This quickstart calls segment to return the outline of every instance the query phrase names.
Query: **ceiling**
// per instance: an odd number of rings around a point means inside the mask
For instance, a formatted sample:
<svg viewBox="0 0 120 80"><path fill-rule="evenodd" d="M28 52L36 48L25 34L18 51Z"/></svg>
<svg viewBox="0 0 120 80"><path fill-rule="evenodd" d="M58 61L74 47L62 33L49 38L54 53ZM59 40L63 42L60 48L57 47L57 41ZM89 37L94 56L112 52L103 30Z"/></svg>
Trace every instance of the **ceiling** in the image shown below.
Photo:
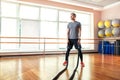
<svg viewBox="0 0 120 80"><path fill-rule="evenodd" d="M91 8L100 10L104 8L112 5L119 4L120 6L120 0L52 0L50 1L54 1L63 3L75 5L80 6Z"/></svg>
<svg viewBox="0 0 120 80"><path fill-rule="evenodd" d="M98 6L103 7L107 6L120 1L120 0L70 0L72 1L76 1L80 3L81 2L82 2L94 5Z"/></svg>

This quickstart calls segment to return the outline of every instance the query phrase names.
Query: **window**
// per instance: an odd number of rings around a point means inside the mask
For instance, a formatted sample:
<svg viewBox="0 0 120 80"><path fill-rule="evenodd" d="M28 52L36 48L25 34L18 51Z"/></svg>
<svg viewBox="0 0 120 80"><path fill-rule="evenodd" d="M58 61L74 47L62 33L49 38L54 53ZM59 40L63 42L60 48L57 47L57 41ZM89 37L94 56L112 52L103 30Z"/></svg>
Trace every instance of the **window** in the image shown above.
<svg viewBox="0 0 120 80"><path fill-rule="evenodd" d="M19 5L16 4L4 2L1 2L1 16L10 17L17 17L17 6Z"/></svg>
<svg viewBox="0 0 120 80"><path fill-rule="evenodd" d="M83 49L86 50L91 50L92 49L93 51L94 47L94 44L88 44L91 42L95 42L92 40L86 40L84 39L88 39L93 38L93 36L91 32L93 32L91 30L95 29L91 26L91 22L92 18L91 20L91 14L85 13L87 14L83 13L77 13L77 17L76 17L79 22L81 22L81 29L82 27L81 37L83 40L81 40L81 43L83 43L82 46ZM88 33L85 33L86 32ZM87 42L88 42L88 43L87 44Z"/></svg>
<svg viewBox="0 0 120 80"><path fill-rule="evenodd" d="M57 23L55 22L41 22L40 32L40 36L43 37L56 38L57 36Z"/></svg>
<svg viewBox="0 0 120 80"><path fill-rule="evenodd" d="M60 23L59 24L59 38L67 38L67 27L68 23L64 23L62 22ZM63 42L63 44L59 44L59 49L62 50L66 50L66 45L67 47L66 42L66 40L64 39L60 39L59 42Z"/></svg>
<svg viewBox="0 0 120 80"><path fill-rule="evenodd" d="M39 19L39 7L35 7L31 6L21 5L20 8L20 17L26 19Z"/></svg>
<svg viewBox="0 0 120 80"><path fill-rule="evenodd" d="M91 20L90 22L91 18L90 20L91 16L91 14L85 13L76 13L77 17L76 15L76 20L80 22L81 22L82 25L89 25L90 26L91 22L90 24Z"/></svg>
<svg viewBox="0 0 120 80"><path fill-rule="evenodd" d="M70 13L72 12L63 11L59 11L59 21L65 22L69 22L70 20Z"/></svg>
<svg viewBox="0 0 120 80"><path fill-rule="evenodd" d="M31 4L17 3L9 1L4 1L2 0L1 2L0 13L1 11L0 18L1 22L0 23L1 24L0 29L1 33L0 36L13 37L39 37L37 38L42 37L46 39L28 39L10 38L1 38L1 42L13 42L12 44L0 44L2 50L5 49L5 50L8 49L12 51L14 49L18 49L22 51L39 51L44 50L44 47L47 51L50 50L56 50L54 51L61 50L66 50L66 45L67 47L66 40L67 39L59 39L61 40L55 39L50 39L53 38L66 38L67 28L68 23L71 21L70 18L70 16L71 12L75 12L77 16L77 18L76 16L77 21L81 22L82 26L82 33L81 37L84 38L93 38L94 33L92 33L90 32L94 29L91 24L92 20L92 14L88 12L83 12L72 10L64 10L56 8L47 7L41 6L36 6ZM92 44L82 44L82 48L85 50L89 50L94 49L94 45ZM43 45L45 44L23 44L20 42L42 42L47 44ZM83 40L81 42L88 42L90 41ZM62 42L62 44L57 44L60 42ZM87 34L85 33L83 32L87 32ZM91 41L89 42L93 42L95 41ZM16 43L15 44L14 42L18 42Z"/></svg>
<svg viewBox="0 0 120 80"><path fill-rule="evenodd" d="M17 30L17 26L16 28L17 24L17 20L16 19L2 18L1 21L1 36L8 37L12 37L10 36L15 37L19 36L18 35L17 32L18 34ZM14 44L12 43L10 44L1 44L1 49L17 49L18 48L18 44ZM6 38L2 38L1 41L2 42L18 42L19 40L20 39L9 38L11 39Z"/></svg>
<svg viewBox="0 0 120 80"><path fill-rule="evenodd" d="M40 27L40 37L49 38L57 38L57 23L55 22L46 22L42 21ZM46 44L46 45L45 46L47 50L57 50L57 44L53 43L54 44L47 44L49 42L57 42L57 40L55 39L47 39L45 40ZM43 46L41 43L40 48L43 48L44 45ZM42 40L42 42L43 42L43 41Z"/></svg>
<svg viewBox="0 0 120 80"><path fill-rule="evenodd" d="M40 15L41 13L41 18L40 19L44 21L46 20L47 21L57 21L57 19L58 15L56 14L58 14L56 9L43 8L41 8L41 12Z"/></svg>
<svg viewBox="0 0 120 80"><path fill-rule="evenodd" d="M21 37L28 37L33 38L34 37L38 37L39 38L39 21L26 20L22 20L21 23ZM39 44L33 44L31 43L39 42L39 39L24 39L22 38L21 41L22 42L32 42L28 44L22 44L21 42L20 47L20 50L29 51L35 51L39 50Z"/></svg>

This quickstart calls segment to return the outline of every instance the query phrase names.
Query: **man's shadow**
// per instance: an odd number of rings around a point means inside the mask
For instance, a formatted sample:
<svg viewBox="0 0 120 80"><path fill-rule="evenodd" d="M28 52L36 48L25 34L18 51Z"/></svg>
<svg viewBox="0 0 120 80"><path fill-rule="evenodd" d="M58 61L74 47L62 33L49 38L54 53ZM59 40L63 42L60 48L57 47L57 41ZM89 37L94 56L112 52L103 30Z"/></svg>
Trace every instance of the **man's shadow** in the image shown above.
<svg viewBox="0 0 120 80"><path fill-rule="evenodd" d="M79 72L78 80L81 80L83 72L83 68L81 66L80 74Z"/></svg>

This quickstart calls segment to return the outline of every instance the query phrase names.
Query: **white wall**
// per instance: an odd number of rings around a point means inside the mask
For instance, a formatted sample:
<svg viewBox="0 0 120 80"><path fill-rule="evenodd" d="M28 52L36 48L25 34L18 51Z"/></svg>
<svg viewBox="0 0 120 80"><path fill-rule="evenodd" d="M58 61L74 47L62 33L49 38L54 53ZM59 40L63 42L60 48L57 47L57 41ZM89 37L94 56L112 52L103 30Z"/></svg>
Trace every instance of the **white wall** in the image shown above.
<svg viewBox="0 0 120 80"><path fill-rule="evenodd" d="M108 6L110 7L106 7L106 9L104 9L101 13L101 19L103 20L107 20L120 19L120 2L119 2L115 5L110 6L112 7ZM104 39L111 40L109 39L114 39L117 40L115 39L120 39L120 37L108 37L110 38L106 38ZM114 41L115 40L113 40L113 41Z"/></svg>
<svg viewBox="0 0 120 80"><path fill-rule="evenodd" d="M102 12L102 18L101 19L103 20L114 19L118 18L116 19L120 19L120 2L116 3L118 4L112 6L108 8L107 6L106 9L105 8Z"/></svg>

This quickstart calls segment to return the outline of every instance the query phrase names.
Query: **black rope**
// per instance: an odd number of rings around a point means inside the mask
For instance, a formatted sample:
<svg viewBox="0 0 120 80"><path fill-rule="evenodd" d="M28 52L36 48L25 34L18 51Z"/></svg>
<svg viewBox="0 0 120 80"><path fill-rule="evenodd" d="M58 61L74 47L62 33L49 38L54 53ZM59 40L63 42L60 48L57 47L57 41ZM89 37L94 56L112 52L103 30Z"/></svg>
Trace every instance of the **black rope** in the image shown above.
<svg viewBox="0 0 120 80"><path fill-rule="evenodd" d="M68 64L67 64L65 68L58 73L52 80L56 80L67 70ZM74 77L79 64L79 54L78 52L77 64L74 70L72 75L71 76L69 80L73 80Z"/></svg>
<svg viewBox="0 0 120 80"><path fill-rule="evenodd" d="M67 64L65 68L58 73L52 80L56 80L67 70L68 64Z"/></svg>
<svg viewBox="0 0 120 80"><path fill-rule="evenodd" d="M74 77L79 64L79 52L78 54L77 63L76 67L73 72L73 73L70 78L69 80L73 80Z"/></svg>

